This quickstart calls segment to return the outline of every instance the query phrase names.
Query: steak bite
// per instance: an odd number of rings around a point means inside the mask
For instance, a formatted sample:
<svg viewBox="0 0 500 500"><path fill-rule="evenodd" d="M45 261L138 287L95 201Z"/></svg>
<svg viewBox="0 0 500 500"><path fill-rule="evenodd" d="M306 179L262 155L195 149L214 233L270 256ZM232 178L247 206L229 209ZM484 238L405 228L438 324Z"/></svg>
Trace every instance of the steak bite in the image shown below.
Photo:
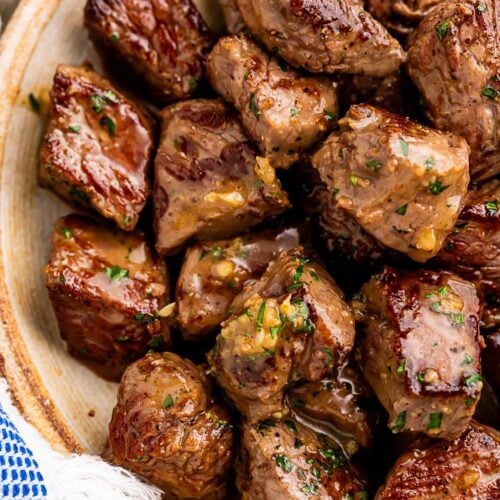
<svg viewBox="0 0 500 500"><path fill-rule="evenodd" d="M480 180L500 174L500 38L498 34L500 29L498 2L490 0L445 1L435 8L420 24L410 38L410 48L408 54L408 72L424 99L428 116L435 127L460 135L467 140L471 148L471 177Z"/></svg>
<svg viewBox="0 0 500 500"><path fill-rule="evenodd" d="M201 15L190 0L87 0L85 8L85 25L93 41L111 55L122 61L145 81L153 95L161 101L183 99L193 94L204 75L205 59L211 45L208 29Z"/></svg>
<svg viewBox="0 0 500 500"><path fill-rule="evenodd" d="M102 216L113 221L123 230L133 230L150 192L147 174L153 143L151 126L143 113L129 100L114 88L109 81L87 68L59 65L56 71L51 92L51 107L48 125L41 149L38 176L40 184L49 188L73 204L82 207L91 207Z"/></svg>
<svg viewBox="0 0 500 500"><path fill-rule="evenodd" d="M245 25L242 18L236 3L236 0L219 0L220 6L221 6L227 31L232 34L236 34L245 29Z"/></svg>
<svg viewBox="0 0 500 500"><path fill-rule="evenodd" d="M269 217L277 215L289 207L288 199L275 175L274 169L260 157L246 137L237 119L227 107L217 100L198 99L181 103L168 107L162 111L163 126L160 144L155 161L154 199L155 211L156 248L162 255L171 252L190 239L210 239L231 236L241 232Z"/></svg>
<svg viewBox="0 0 500 500"><path fill-rule="evenodd" d="M93 219L81 215L73 214L60 219L55 226L51 259L45 270L46 284L59 325L61 336L67 342L70 353L83 360L102 376L117 381L128 364L144 355L150 348L157 349L167 347L170 343L170 335L168 327L158 315L169 299L169 293L166 266L150 252L142 233L122 233L97 224Z"/></svg>
<svg viewBox="0 0 500 500"><path fill-rule="evenodd" d="M268 55L248 36L241 34L237 36L230 36L220 39L209 56L207 66L208 76L215 90L226 100L233 104L241 114L242 122L250 137L259 144L261 150L273 167L286 168L299 159L302 152L317 143L335 123L338 110L337 99L334 84L330 79L323 77L302 76L277 59Z"/></svg>
<svg viewBox="0 0 500 500"><path fill-rule="evenodd" d="M292 419L286 419L281 421L267 420L255 425L244 422L242 432L242 449L237 466L237 486L244 499L302 499L306 498L323 499L358 499L367 498L366 485L361 475L326 435L315 433Z"/></svg>
<svg viewBox="0 0 500 500"><path fill-rule="evenodd" d="M405 58L405 54L399 43L388 33L384 27L362 8L359 2L338 0L236 0L244 21L252 34L257 38L272 52L278 53L285 60L292 65L316 73L360 73L372 76L384 76L397 70Z"/></svg>
<svg viewBox="0 0 500 500"><path fill-rule="evenodd" d="M452 442L443 441L419 440L409 450L399 457L386 479L385 484L379 489L376 500L432 499L451 498L458 500L473 499L498 499L500 491L500 477L498 473L500 460L500 433L494 429L472 421L466 431Z"/></svg>
<svg viewBox="0 0 500 500"><path fill-rule="evenodd" d="M366 303L366 311L362 322L365 332L361 347L364 375L389 415L389 426L393 432L408 431L424 432L430 436L453 439L465 430L473 413L481 392L480 353L483 343L479 330L480 303L476 287L471 283L449 273L443 272L418 271L409 273L386 268L382 274L373 277L362 289Z"/></svg>
<svg viewBox="0 0 500 500"><path fill-rule="evenodd" d="M320 381L308 382L298 382L288 391L287 398L290 405L298 414L303 414L332 427L343 443L346 454L351 455L357 452L359 447L368 447L372 445L374 440L374 433L377 416L371 403L375 397L359 369L353 362L346 360L336 369L334 374Z"/></svg>
<svg viewBox="0 0 500 500"><path fill-rule="evenodd" d="M312 159L313 166L318 169L322 181L335 196L336 206L346 211L369 233L387 247L397 250L420 262L424 262L437 254L448 234L453 228L458 217L462 201L466 193L469 179L468 172L469 147L462 138L427 128L400 116L366 105L354 105L340 122L340 133L333 133Z"/></svg>
<svg viewBox="0 0 500 500"><path fill-rule="evenodd" d="M406 36L414 30L422 19L434 8L446 0L366 0L366 9L389 30L397 36L402 37Z"/></svg>
<svg viewBox="0 0 500 500"><path fill-rule="evenodd" d="M318 381L333 373L334 367L342 362L353 347L354 339L354 320L348 307L342 299L342 294L326 271L318 264L307 259L300 247L288 252L283 252L269 267L260 280L247 284L242 292L236 298L231 307L234 312L223 324L216 345L209 355L212 368L220 384L238 409L252 422L278 414L283 411L283 392L290 381L299 379Z"/></svg>
<svg viewBox="0 0 500 500"><path fill-rule="evenodd" d="M172 353L153 353L134 363L125 371L120 384L117 404L114 409L109 428L110 457L112 461L140 475L159 487L171 498L224 498L225 483L233 461L233 434L230 414L227 408L215 399L210 381L202 368Z"/></svg>
<svg viewBox="0 0 500 500"><path fill-rule="evenodd" d="M233 239L198 243L187 250L176 288L176 301L178 309L178 321L185 340L198 340L203 339L226 318L232 302L241 291L248 280L259 278L272 260L282 252L296 247L299 243L299 232L295 227L241 236Z"/></svg>
<svg viewBox="0 0 500 500"><path fill-rule="evenodd" d="M470 191L467 196L454 230L449 234L441 250L435 259L438 264L460 275L469 280L480 283L486 296L495 296L500 297L500 179L492 179L486 183Z"/></svg>

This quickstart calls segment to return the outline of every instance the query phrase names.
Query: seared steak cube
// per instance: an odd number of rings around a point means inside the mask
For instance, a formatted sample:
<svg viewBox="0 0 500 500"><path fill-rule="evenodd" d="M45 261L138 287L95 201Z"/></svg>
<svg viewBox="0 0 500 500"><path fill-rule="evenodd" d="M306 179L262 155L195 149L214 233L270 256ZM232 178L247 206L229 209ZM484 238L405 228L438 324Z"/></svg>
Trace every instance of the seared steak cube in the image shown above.
<svg viewBox="0 0 500 500"><path fill-rule="evenodd" d="M479 333L480 300L475 285L447 272L418 271L413 273L392 270L387 268L381 275L376 275L361 289L366 299L366 313L362 321L366 335L362 341L362 351L364 375L389 415L389 426L393 432L408 431L424 432L430 436L453 439L465 430L473 413L481 392L482 384L480 361L480 352L483 340Z"/></svg>
<svg viewBox="0 0 500 500"><path fill-rule="evenodd" d="M367 105L354 105L340 122L341 132L332 134L313 158L313 166L318 169L321 178L335 197L336 206L346 211L369 233L386 246L407 254L414 260L424 262L438 253L448 233L452 230L460 212L461 203L466 193L469 179L468 170L469 147L462 138L427 128L402 117Z"/></svg>
<svg viewBox="0 0 500 500"><path fill-rule="evenodd" d="M278 53L289 63L315 73L359 73L374 76L384 76L397 70L406 57L401 45L387 31L383 26L364 10L359 0L236 0L244 21L253 35L257 37L270 51Z"/></svg>
<svg viewBox="0 0 500 500"><path fill-rule="evenodd" d="M252 422L265 418L283 411L283 392L290 381L302 379L317 381L334 372L334 367L342 362L353 347L354 337L354 320L348 307L342 299L342 294L326 271L318 264L304 257L303 249L299 248L282 253L269 267L260 280L248 284L232 304L233 313L223 325L215 346L210 355L212 368L220 384L239 410Z"/></svg>
<svg viewBox="0 0 500 500"><path fill-rule="evenodd" d="M367 498L365 481L359 472L326 435L316 433L291 418L280 421L266 420L254 425L244 423L242 431L242 449L237 466L237 486L244 499L302 499L306 498L323 499L358 499Z"/></svg>
<svg viewBox="0 0 500 500"><path fill-rule="evenodd" d="M203 368L173 353L149 354L128 367L121 380L117 404L114 409L109 428L110 460L131 470L147 479L162 489L167 498L191 499L200 498L225 498L225 483L233 461L233 434L230 411L215 396L211 382Z"/></svg>
<svg viewBox="0 0 500 500"><path fill-rule="evenodd" d="M499 464L500 460L500 434L497 430L472 421L466 431L452 442L421 440L411 446L410 450L401 455L389 473L385 483L378 491L377 500L436 499L452 498L457 500L474 499L494 500L499 498L500 488Z"/></svg>
<svg viewBox="0 0 500 500"><path fill-rule="evenodd" d="M428 14L409 38L408 72L424 99L427 115L436 128L449 131L466 139L471 148L470 168L471 178L484 179L498 175L500 171L500 79L499 38L500 24L497 0L462 0L458 1L444 1Z"/></svg>
<svg viewBox="0 0 500 500"><path fill-rule="evenodd" d="M71 353L85 361L106 378L118 379L128 364L145 354L147 350L168 347L170 340L169 329L157 315L165 305L169 297L167 275L165 265L153 256L142 234L138 233L123 233L100 225L88 217L72 214L59 220L55 227L51 259L45 270L46 283L58 322L61 335L67 343Z"/></svg>
<svg viewBox="0 0 500 500"><path fill-rule="evenodd" d="M85 25L92 39L99 47L103 47L112 56L126 62L148 85L153 95L162 101L186 98L194 92L204 75L205 58L211 44L208 29L203 19L191 0L87 0L85 11Z"/></svg>
<svg viewBox="0 0 500 500"><path fill-rule="evenodd" d="M487 295L500 297L500 179L492 179L481 186L469 192L454 229L448 236L441 250L436 258L436 262L441 266L451 270L470 280L479 282Z"/></svg>
<svg viewBox="0 0 500 500"><path fill-rule="evenodd" d="M209 56L207 66L208 76L215 90L241 113L242 122L250 137L259 144L262 152L274 167L286 168L299 159L300 153L317 143L335 123L338 111L337 99L334 84L330 79L322 77L303 76L275 58L268 55L246 34L221 38Z"/></svg>
<svg viewBox="0 0 500 500"><path fill-rule="evenodd" d="M178 320L185 340L194 340L203 339L226 318L232 302L241 291L248 280L259 278L272 260L282 252L296 247L299 243L299 234L296 228L291 227L280 230L246 235L232 239L206 242L200 242L187 250L176 288L176 301L178 309Z"/></svg>
<svg viewBox="0 0 500 500"><path fill-rule="evenodd" d="M150 192L147 176L153 142L150 125L144 114L129 100L115 89L108 80L86 68L59 65L55 74L51 94L51 109L48 125L40 153L39 180L42 185L50 188L59 195L77 206L91 207L102 216L113 221L123 230L133 230Z"/></svg>
<svg viewBox="0 0 500 500"><path fill-rule="evenodd" d="M246 137L239 122L229 109L219 101L199 99L180 103L166 108L162 113L163 127L160 145L155 161L154 193L156 241L157 250L163 254L169 253L190 239L211 239L235 235L271 216L277 215L289 207L287 195L282 189L273 169L260 158Z"/></svg>

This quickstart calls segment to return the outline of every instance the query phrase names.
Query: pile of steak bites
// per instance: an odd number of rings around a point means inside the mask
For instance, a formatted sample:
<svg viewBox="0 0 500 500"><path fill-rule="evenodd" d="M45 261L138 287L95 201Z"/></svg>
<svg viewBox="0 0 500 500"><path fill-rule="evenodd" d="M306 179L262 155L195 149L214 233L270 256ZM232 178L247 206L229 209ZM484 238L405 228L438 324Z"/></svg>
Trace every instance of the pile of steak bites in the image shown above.
<svg viewBox="0 0 500 500"><path fill-rule="evenodd" d="M62 336L71 353L106 379L120 381L105 457L160 487L167 498L322 499L500 499L500 190L500 4L495 0L224 0L207 8L222 9L227 33L211 32L192 0L86 0L85 25L102 58L107 77L87 66L58 65L54 76L49 121L40 153L39 180L78 210L55 223L51 260L45 268L46 283Z"/></svg>

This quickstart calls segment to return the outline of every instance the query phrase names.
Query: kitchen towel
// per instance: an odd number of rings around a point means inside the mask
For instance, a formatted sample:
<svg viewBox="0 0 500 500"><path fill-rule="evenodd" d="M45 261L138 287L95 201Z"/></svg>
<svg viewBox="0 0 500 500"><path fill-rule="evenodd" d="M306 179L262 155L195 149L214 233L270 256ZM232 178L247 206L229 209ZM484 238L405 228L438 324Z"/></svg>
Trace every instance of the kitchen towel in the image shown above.
<svg viewBox="0 0 500 500"><path fill-rule="evenodd" d="M31 425L27 423L11 402L7 382L0 378L0 498L6 499L55 500L156 500L161 498L162 494L157 488L147 485L125 470L108 464L98 457L74 454L64 455L53 450L50 446Z"/></svg>

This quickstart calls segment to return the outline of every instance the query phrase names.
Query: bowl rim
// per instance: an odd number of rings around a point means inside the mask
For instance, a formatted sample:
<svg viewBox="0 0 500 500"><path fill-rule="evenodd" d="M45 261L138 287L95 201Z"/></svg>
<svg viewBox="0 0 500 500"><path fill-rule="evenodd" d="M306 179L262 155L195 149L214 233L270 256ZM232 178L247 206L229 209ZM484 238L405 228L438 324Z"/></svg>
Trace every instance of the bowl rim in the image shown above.
<svg viewBox="0 0 500 500"><path fill-rule="evenodd" d="M5 273L5 269L8 264L4 260L3 250L0 242L0 375L8 381L12 400L26 420L34 426L53 448L63 453L82 452L81 446L51 397L30 357L25 341L16 320L13 307L10 301ZM9 134L10 118L20 90L22 81L34 49L45 27L60 4L64 0L21 0L0 38L0 121L0 194L2 189L5 149ZM4 216L3 206L0 202L0 221ZM2 229L0 225L0 241L2 240Z"/></svg>

